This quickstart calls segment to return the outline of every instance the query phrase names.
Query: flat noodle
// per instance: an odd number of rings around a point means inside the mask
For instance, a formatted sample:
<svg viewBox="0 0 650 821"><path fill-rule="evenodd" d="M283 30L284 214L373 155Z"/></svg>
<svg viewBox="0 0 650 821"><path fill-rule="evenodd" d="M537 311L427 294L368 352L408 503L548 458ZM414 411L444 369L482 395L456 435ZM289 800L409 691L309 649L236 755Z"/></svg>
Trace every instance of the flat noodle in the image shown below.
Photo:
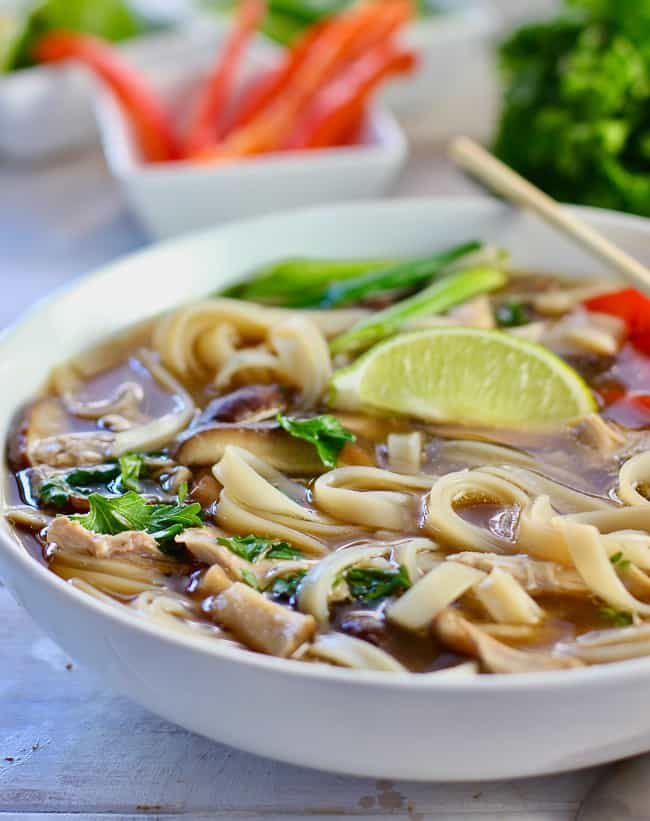
<svg viewBox="0 0 650 821"><path fill-rule="evenodd" d="M420 473L421 467L423 440L423 434L418 431L402 434L390 433L387 440L388 460L389 468L393 473L415 474Z"/></svg>
<svg viewBox="0 0 650 821"><path fill-rule="evenodd" d="M411 528L418 499L414 492L429 488L432 480L429 476L406 476L377 468L352 466L335 469L319 477L314 484L313 494L316 505L332 516L363 527L401 531Z"/></svg>
<svg viewBox="0 0 650 821"><path fill-rule="evenodd" d="M543 611L516 580L508 572L496 566L486 578L481 581L474 589L475 595L487 611L491 618L500 623L531 625L537 624L543 618Z"/></svg>
<svg viewBox="0 0 650 821"><path fill-rule="evenodd" d="M436 567L420 580L387 609L387 616L390 621L405 629L416 631L424 630L439 613L463 595L468 590L481 582L487 576L483 572L455 562L445 562Z"/></svg>
<svg viewBox="0 0 650 821"><path fill-rule="evenodd" d="M407 672L406 668L386 652L367 642L342 633L335 632L322 634L310 645L307 651L309 655L336 665L356 669L377 670L387 672Z"/></svg>
<svg viewBox="0 0 650 821"><path fill-rule="evenodd" d="M329 625L329 602L331 593L337 579L346 569L362 562L389 554L393 546L389 544L361 545L352 545L334 552L315 565L303 579L298 599L298 606L301 611L312 615L322 628Z"/></svg>

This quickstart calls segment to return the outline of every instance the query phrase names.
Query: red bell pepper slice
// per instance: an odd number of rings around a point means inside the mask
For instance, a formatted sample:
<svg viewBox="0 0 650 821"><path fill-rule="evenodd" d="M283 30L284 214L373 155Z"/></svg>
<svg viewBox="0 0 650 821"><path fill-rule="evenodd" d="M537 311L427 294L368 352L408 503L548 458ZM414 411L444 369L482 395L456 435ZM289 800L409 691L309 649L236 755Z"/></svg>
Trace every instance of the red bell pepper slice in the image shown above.
<svg viewBox="0 0 650 821"><path fill-rule="evenodd" d="M291 134L285 145L289 149L319 148L336 145L359 119L359 114L364 108L371 94L388 75L411 72L417 61L413 53L396 49L392 46L382 44L350 64L343 72L321 91Z"/></svg>
<svg viewBox="0 0 650 821"><path fill-rule="evenodd" d="M650 298L635 288L627 288L596 296L584 302L584 306L590 311L608 314L619 318L625 322L630 340L635 347L644 353L650 355Z"/></svg>
<svg viewBox="0 0 650 821"><path fill-rule="evenodd" d="M220 53L214 66L204 85L189 125L185 146L185 153L190 156L204 151L216 142L218 129L223 120L235 79L245 48L257 30L265 14L267 4L262 0L242 0L239 10L235 27Z"/></svg>
<svg viewBox="0 0 650 821"><path fill-rule="evenodd" d="M229 159L281 149L290 134L296 119L321 89L349 60L352 55L357 55L371 45L387 40L401 24L407 20L412 5L404 0L382 0L382 2L363 4L346 13L333 18L314 41L298 71L288 79L286 87L247 125L231 134L223 143L210 152L203 152L197 157L205 161Z"/></svg>
<svg viewBox="0 0 650 821"><path fill-rule="evenodd" d="M79 61L111 88L133 126L144 160L151 162L162 162L177 159L180 153L173 122L157 94L139 74L125 62L119 52L93 37L75 32L60 31L44 35L35 45L35 57L39 62L56 63L73 59Z"/></svg>

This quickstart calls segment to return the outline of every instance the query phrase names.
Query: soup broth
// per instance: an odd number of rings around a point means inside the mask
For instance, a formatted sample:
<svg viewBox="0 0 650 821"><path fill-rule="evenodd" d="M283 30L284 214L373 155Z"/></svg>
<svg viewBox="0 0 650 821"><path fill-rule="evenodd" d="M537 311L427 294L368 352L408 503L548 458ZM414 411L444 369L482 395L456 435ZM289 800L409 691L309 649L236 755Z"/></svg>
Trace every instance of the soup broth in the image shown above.
<svg viewBox="0 0 650 821"><path fill-rule="evenodd" d="M177 630L257 652L314 663L364 669L462 675L564 669L634 657L645 652L650 610L650 461L645 458L650 424L650 359L618 311L592 310L589 302L613 291L615 284L506 272L503 285L423 323L425 327L468 327L525 340L560 357L585 384L599 409L554 425L501 427L426 414L383 412L365 406L338 408L329 388L332 373L350 365L378 341L341 354L333 342L390 305L417 298L422 285L365 294L330 309L283 307L281 296L257 303L241 292L185 306L55 369L44 392L19 413L7 450L12 472L9 515L27 550L61 578L91 595ZM406 323L391 330L391 337L415 330Z"/></svg>

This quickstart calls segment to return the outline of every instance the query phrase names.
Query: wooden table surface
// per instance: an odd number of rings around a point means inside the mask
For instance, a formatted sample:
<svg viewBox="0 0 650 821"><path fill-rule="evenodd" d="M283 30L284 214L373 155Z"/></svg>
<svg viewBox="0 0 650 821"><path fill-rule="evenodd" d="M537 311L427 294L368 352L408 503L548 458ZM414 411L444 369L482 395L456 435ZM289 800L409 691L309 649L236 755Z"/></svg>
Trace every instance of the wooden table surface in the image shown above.
<svg viewBox="0 0 650 821"><path fill-rule="evenodd" d="M510 819L514 821L562 821L575 818L583 800L604 770L600 768L557 776L499 783L419 784L340 777L273 763L211 742L177 728L125 700L65 656L12 600L0 581L0 819L140 818L145 815L163 819L200 818L322 819L341 816L368 819L389 815L412 819ZM119 192L108 178L101 157L90 153L39 167L0 167L0 328L14 319L25 307L56 286L142 244L147 240L125 210ZM421 149L411 162L398 192L419 195L438 193L465 193L476 190L432 151Z"/></svg>

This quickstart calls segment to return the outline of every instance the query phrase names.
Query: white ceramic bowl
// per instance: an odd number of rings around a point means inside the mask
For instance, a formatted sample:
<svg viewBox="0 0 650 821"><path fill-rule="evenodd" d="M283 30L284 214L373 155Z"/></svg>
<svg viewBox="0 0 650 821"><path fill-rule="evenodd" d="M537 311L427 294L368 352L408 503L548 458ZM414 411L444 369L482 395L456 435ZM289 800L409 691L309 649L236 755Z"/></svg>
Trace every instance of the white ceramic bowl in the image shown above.
<svg viewBox="0 0 650 821"><path fill-rule="evenodd" d="M408 153L406 140L398 124L389 112L373 107L369 113L360 144L347 147L266 155L226 165L179 162L160 164L143 164L127 118L111 93L98 89L96 111L102 140L109 169L122 186L127 200L146 228L153 236L161 238L234 220L313 204L366 198L383 194L401 172ZM201 76L214 59L215 45L194 54L190 60L161 62L154 84L182 123ZM259 41L247 53L241 82L275 63L276 50Z"/></svg>
<svg viewBox="0 0 650 821"><path fill-rule="evenodd" d="M95 600L61 580L28 555L3 519L0 525L0 573L20 603L70 655L99 674L104 681L160 715L200 734L260 754L301 765L366 776L446 780L507 778L587 766L650 749L650 713L646 708L650 679L650 659L570 671L468 679L323 668L217 646L207 638L188 638L149 623L125 608ZM503 244L514 252L514 266L590 274L601 270L587 256L534 220L487 199L450 198L349 204L269 217L226 226L155 247L113 264L38 305L0 341L0 435L4 440L12 414L39 388L52 365L130 323L226 285L257 264L286 255L418 255L474 236ZM582 208L580 214L641 260L650 264L650 221Z"/></svg>
<svg viewBox="0 0 650 821"><path fill-rule="evenodd" d="M71 64L63 66L39 66L0 75L0 155L16 160L33 160L89 144L97 140L98 135L93 103L96 86L89 74L81 67ZM118 48L130 62L146 75L155 74L160 63L167 60L181 61L216 42L216 26L210 18L191 19L177 29L159 33L148 34L120 44Z"/></svg>

